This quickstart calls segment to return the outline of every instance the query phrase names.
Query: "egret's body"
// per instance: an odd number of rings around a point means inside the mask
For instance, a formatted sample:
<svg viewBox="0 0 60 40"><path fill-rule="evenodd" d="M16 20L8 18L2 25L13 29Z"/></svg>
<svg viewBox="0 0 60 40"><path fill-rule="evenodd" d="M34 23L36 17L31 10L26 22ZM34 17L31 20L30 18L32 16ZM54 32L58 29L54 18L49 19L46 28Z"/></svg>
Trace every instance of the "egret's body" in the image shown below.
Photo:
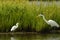
<svg viewBox="0 0 60 40"><path fill-rule="evenodd" d="M49 25L52 27L55 27L53 26L58 27L59 27L58 23L56 23L56 22L52 20L48 20L48 22L45 18L44 15L41 14L37 16L42 16L44 21Z"/></svg>
<svg viewBox="0 0 60 40"><path fill-rule="evenodd" d="M18 29L18 24L20 23L16 23L16 25L14 25L11 29L11 31L14 31L17 27Z"/></svg>
<svg viewBox="0 0 60 40"><path fill-rule="evenodd" d="M56 22L52 20L48 20L48 24L52 26L50 27L55 27L53 26L59 27L59 26Z"/></svg>

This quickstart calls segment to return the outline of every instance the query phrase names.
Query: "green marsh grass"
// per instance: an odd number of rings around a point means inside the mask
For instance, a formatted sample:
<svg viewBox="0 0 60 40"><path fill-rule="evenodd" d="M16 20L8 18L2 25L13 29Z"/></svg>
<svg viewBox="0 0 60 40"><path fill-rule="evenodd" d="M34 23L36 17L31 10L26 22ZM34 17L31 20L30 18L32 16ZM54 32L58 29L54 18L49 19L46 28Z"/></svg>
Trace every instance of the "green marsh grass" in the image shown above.
<svg viewBox="0 0 60 40"><path fill-rule="evenodd" d="M29 1L21 1L23 2L17 1L0 1L0 32L10 32L11 27L17 23L18 21L19 23L19 28L16 29L16 31L20 32L25 31L23 32L27 31L30 32L30 31L34 32L38 32L41 31L46 28L48 29L50 26L44 22L44 20L40 17L36 18L38 17L35 17L41 13L43 13L43 14L47 20L51 19L54 20L59 24L60 24L59 20L60 20L59 16L60 17L59 13L60 15L60 10L59 12L60 8L59 6L58 8L55 4L44 7L43 3L42 5L41 3L38 7L35 3L36 2L32 2L32 4L29 3Z"/></svg>

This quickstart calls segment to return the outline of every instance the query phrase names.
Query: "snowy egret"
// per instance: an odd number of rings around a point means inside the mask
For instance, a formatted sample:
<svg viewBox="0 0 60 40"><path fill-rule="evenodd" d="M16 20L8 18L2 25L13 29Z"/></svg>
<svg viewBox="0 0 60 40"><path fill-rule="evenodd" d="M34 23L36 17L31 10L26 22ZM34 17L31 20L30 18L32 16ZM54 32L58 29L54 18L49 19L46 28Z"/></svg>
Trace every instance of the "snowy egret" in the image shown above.
<svg viewBox="0 0 60 40"><path fill-rule="evenodd" d="M19 23L16 23L16 25L12 26L11 31L13 31L17 28L18 28Z"/></svg>

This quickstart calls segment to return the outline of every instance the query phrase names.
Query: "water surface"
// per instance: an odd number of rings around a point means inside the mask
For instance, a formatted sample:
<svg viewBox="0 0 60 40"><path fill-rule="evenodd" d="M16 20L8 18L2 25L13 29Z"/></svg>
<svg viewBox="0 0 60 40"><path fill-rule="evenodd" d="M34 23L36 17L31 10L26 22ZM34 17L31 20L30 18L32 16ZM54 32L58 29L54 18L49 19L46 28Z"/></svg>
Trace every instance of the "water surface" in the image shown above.
<svg viewBox="0 0 60 40"><path fill-rule="evenodd" d="M16 35L12 34L14 35L8 34L0 34L0 40L60 40L60 34L34 34L36 35L28 34L14 34Z"/></svg>

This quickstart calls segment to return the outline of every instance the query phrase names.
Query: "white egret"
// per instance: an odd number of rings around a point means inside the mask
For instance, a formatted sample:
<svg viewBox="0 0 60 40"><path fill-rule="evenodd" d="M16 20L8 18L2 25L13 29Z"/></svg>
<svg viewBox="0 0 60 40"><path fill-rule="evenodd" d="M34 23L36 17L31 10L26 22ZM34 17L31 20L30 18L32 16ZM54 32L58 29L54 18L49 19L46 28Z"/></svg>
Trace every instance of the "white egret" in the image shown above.
<svg viewBox="0 0 60 40"><path fill-rule="evenodd" d="M11 31L13 31L17 28L18 28L19 23L16 23L16 25L12 26Z"/></svg>
<svg viewBox="0 0 60 40"><path fill-rule="evenodd" d="M37 16L42 16L44 21L49 25L52 27L60 27L58 26L60 25L53 20L49 20L47 21L44 16L45 15L40 14L40 15Z"/></svg>

